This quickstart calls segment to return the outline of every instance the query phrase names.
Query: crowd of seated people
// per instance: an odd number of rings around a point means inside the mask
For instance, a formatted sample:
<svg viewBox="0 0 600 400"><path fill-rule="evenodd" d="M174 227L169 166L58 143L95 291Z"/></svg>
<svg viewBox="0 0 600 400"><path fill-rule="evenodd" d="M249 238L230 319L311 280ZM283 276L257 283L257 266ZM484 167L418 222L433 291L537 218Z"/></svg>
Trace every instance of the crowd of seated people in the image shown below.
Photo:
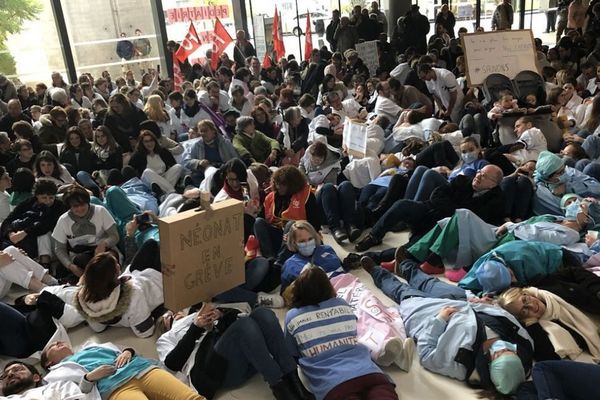
<svg viewBox="0 0 600 400"><path fill-rule="evenodd" d="M583 352L600 359L600 335L591 315L600 315L600 66L596 51L600 38L571 28L551 48L535 40L541 74L530 82L537 90L524 96L516 89L495 91L467 85L465 54L455 36L454 23L444 6L430 44L420 38L423 22L417 5L395 23L394 36L388 43L386 16L374 1L368 9L357 5L347 17L335 12L326 34L330 46L312 50L309 59L299 62L291 55L262 66L244 32L238 31L233 61L221 53L216 69L181 64L185 82L176 90L173 81L152 70L136 81L132 70L113 82L107 70L99 78L85 72L71 86L56 72L50 85L38 83L35 90L0 77L0 356L14 359L1 368L0 389L7 398L211 399L259 374L277 400L399 399L403 389L387 374L395 368L408 372L415 355L425 370L464 382L485 398L586 399L600 397L595 377L600 377L600 366L579 361ZM161 264L159 218L198 208L208 195L212 203L233 199L244 202L244 261L245 283L184 310L164 309L163 276L177 266ZM150 360L132 349L103 343L71 348L68 330L85 323L97 334L108 329L155 341L159 360ZM354 47L361 40L377 40L379 67L372 75ZM364 152L346 146L352 123L360 123L367 140ZM365 277L397 304L389 308L367 288ZM407 232L408 243L394 243L388 232ZM590 29L596 29L599 6L590 6ZM273 308L288 308L282 328ZM30 292L10 301L5 296L18 290ZM38 357L39 367L18 359ZM328 246L322 238L328 234L338 245Z"/></svg>

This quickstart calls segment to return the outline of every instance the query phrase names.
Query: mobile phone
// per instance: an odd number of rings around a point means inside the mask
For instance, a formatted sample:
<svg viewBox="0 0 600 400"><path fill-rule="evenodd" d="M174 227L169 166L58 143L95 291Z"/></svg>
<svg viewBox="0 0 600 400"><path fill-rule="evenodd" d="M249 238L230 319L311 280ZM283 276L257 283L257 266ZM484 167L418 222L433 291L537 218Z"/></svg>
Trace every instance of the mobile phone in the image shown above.
<svg viewBox="0 0 600 400"><path fill-rule="evenodd" d="M161 74L160 73L160 64L158 64L156 68L157 75Z"/></svg>

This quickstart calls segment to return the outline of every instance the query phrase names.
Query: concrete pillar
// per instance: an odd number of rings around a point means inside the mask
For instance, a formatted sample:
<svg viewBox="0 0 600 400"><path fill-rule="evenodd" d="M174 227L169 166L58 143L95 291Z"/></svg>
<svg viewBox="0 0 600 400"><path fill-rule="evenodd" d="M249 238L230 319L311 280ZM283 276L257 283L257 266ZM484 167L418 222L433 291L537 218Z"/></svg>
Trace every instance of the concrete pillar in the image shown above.
<svg viewBox="0 0 600 400"><path fill-rule="evenodd" d="M389 6L387 14L388 26L388 36L391 38L398 18L406 14L410 9L411 4L412 4L411 0L389 0L388 6Z"/></svg>
<svg viewBox="0 0 600 400"><path fill-rule="evenodd" d="M248 28L247 17L247 12L246 7L245 0L233 0L231 1L234 19L234 24L236 31L242 29L246 32L248 39L252 34L252 27Z"/></svg>

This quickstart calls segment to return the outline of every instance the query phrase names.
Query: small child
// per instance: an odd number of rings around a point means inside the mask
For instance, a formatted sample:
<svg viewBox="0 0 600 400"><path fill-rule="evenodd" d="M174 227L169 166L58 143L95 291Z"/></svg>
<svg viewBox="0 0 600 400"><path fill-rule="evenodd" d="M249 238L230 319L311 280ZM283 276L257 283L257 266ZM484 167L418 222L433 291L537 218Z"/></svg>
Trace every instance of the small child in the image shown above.
<svg viewBox="0 0 600 400"><path fill-rule="evenodd" d="M512 97L514 96L510 93L501 94L499 101L495 102L493 107L488 113L488 118L492 120L496 120L504 115L505 113L518 111L520 110L517 103L517 100Z"/></svg>

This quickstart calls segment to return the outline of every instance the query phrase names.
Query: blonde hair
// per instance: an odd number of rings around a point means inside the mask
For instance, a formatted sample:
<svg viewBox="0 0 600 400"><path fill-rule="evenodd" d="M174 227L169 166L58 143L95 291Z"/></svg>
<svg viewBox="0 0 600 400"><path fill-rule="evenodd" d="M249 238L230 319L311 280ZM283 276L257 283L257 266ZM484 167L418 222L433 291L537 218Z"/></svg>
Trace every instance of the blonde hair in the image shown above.
<svg viewBox="0 0 600 400"><path fill-rule="evenodd" d="M165 122L169 120L169 117L162 104L163 100L159 95L152 95L148 97L148 98L144 107L144 112L149 119L156 122Z"/></svg>
<svg viewBox="0 0 600 400"><path fill-rule="evenodd" d="M298 252L298 247L296 241L296 231L301 230L307 231L314 240L315 240L316 246L320 246L322 243L321 237L314 227L308 222L304 220L295 221L291 227L287 235L287 246L290 251L295 253Z"/></svg>
<svg viewBox="0 0 600 400"><path fill-rule="evenodd" d="M525 326L531 325L533 323L537 320L532 318L522 319L517 312L517 314L510 310L514 308L516 302L520 300L524 294L532 295L524 288L514 287L505 291L498 297L497 302L498 305L510 313L521 322L525 324Z"/></svg>

